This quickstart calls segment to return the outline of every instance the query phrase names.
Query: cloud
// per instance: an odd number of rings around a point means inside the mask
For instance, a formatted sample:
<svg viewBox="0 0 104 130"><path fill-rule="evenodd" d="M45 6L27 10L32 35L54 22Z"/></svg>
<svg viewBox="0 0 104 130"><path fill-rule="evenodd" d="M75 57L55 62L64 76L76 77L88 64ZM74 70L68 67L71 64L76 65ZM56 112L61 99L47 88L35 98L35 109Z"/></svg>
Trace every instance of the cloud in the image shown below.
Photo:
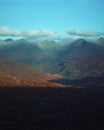
<svg viewBox="0 0 104 130"><path fill-rule="evenodd" d="M10 28L6 26L2 26L1 28L0 26L0 36L7 36L20 37L28 37L32 36L41 37L39 36L43 37L47 36L51 36L55 35L55 31L49 30L28 30L24 31L13 29Z"/></svg>
<svg viewBox="0 0 104 130"><path fill-rule="evenodd" d="M47 36L51 36L55 35L55 32L50 30L29 30L22 33L24 34L22 35L27 36L43 36L43 37Z"/></svg>
<svg viewBox="0 0 104 130"><path fill-rule="evenodd" d="M66 33L70 35L76 36L87 37L95 37L99 36L104 35L104 33L92 30L82 30L77 29L73 30L67 30Z"/></svg>
<svg viewBox="0 0 104 130"><path fill-rule="evenodd" d="M8 28L7 26L2 26L4 27L0 27L0 36L21 36L22 35L21 31L13 29Z"/></svg>

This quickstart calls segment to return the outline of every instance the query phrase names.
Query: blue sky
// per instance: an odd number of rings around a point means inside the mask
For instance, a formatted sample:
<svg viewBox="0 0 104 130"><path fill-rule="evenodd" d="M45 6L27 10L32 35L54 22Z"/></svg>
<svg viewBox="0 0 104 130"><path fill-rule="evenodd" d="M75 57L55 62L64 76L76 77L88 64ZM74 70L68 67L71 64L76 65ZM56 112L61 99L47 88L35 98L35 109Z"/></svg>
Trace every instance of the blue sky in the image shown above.
<svg viewBox="0 0 104 130"><path fill-rule="evenodd" d="M3 36L10 36L8 35L15 36L35 36L42 35L42 36L51 35L67 35L65 34L72 36L82 36L84 35L93 37L94 36L98 36L103 35L104 31L104 0L0 0L0 35Z"/></svg>

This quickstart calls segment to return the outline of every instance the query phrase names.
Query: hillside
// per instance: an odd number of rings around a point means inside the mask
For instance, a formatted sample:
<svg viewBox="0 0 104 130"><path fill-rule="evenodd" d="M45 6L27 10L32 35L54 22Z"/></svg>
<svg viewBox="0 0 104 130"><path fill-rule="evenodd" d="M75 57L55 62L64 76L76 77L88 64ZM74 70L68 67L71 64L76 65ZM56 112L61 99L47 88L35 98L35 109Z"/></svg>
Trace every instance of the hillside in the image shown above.
<svg viewBox="0 0 104 130"><path fill-rule="evenodd" d="M23 63L32 65L35 64L35 65L40 63L40 61L43 61L47 56L41 49L34 44L31 43L24 40L25 39L21 39L19 40L18 40L10 42L1 41L0 54L0 58L2 58L13 61Z"/></svg>
<svg viewBox="0 0 104 130"><path fill-rule="evenodd" d="M98 45L104 47L104 38L102 37L98 38L98 39L93 41L93 43Z"/></svg>
<svg viewBox="0 0 104 130"><path fill-rule="evenodd" d="M48 69L46 68L49 72L58 73L66 77L71 78L75 78L73 79L80 78L102 76L104 75L104 47L101 46L97 44L95 44L86 40L82 39L77 39L77 40L73 42L61 53L60 54L58 58L53 62L55 63L50 64L49 68Z"/></svg>
<svg viewBox="0 0 104 130"><path fill-rule="evenodd" d="M28 86L37 87L41 86L41 87L45 86L44 87L48 86L55 87L53 86L59 87L57 86L61 87L62 85L55 83L49 83L48 80L51 79L57 78L61 76L56 75L52 75L47 73L45 73L35 68L31 67L21 64L14 63L4 60L0 59L0 86Z"/></svg>

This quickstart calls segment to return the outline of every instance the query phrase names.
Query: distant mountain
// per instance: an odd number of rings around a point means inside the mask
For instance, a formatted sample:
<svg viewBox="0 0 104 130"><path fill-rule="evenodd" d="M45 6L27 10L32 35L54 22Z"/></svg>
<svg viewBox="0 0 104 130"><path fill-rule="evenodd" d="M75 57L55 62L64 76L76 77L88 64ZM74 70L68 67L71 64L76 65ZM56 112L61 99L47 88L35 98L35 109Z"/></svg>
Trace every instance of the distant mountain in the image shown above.
<svg viewBox="0 0 104 130"><path fill-rule="evenodd" d="M41 41L42 40L38 40L35 42L29 42L23 39L18 40L10 42L4 42L10 44L5 44L0 47L0 58L4 58L5 59L10 60L17 63L21 63L39 68L45 72L53 73L55 74L59 74L65 77L75 79L80 79L88 77L101 76L103 76L104 74L104 48L103 46L104 42L104 38L100 38L96 40L94 40L78 39L70 41L63 41L57 42L49 40L45 40ZM2 45L2 40L1 43Z"/></svg>
<svg viewBox="0 0 104 130"><path fill-rule="evenodd" d="M6 42L13 42L14 40L10 38L3 40Z"/></svg>
<svg viewBox="0 0 104 130"><path fill-rule="evenodd" d="M3 47L10 45L14 43L14 40L10 38L4 40L0 40L0 48Z"/></svg>
<svg viewBox="0 0 104 130"><path fill-rule="evenodd" d="M34 44L31 43L26 41L23 39L14 41L10 44L6 44L5 46L1 46L0 51L0 58L3 58L9 60L18 62L28 64L32 64L30 65L34 64L38 64L41 60L45 60L43 59L47 57L47 55L42 51L44 50L42 50Z"/></svg>
<svg viewBox="0 0 104 130"><path fill-rule="evenodd" d="M53 57L56 56L60 51L64 50L63 49L66 45L58 42L52 41L54 40L50 41L48 40L45 40L41 41L37 41L33 43L36 45L42 50L46 53L48 53L46 54Z"/></svg>
<svg viewBox="0 0 104 130"><path fill-rule="evenodd" d="M94 43L100 46L104 47L104 38L102 37L96 40L93 40L93 44Z"/></svg>
<svg viewBox="0 0 104 130"><path fill-rule="evenodd" d="M8 45L12 43L13 42L7 42L3 40L0 40L0 48Z"/></svg>
<svg viewBox="0 0 104 130"><path fill-rule="evenodd" d="M51 59L52 57L56 57L58 53L59 54L62 50L63 52L63 49L67 47L67 45L71 43L73 40L74 39L69 38L71 39L67 38L57 38L53 37L52 39L52 37L46 38L38 38L30 37L26 39L27 41L31 42L36 45L41 49L46 52L50 57L51 55Z"/></svg>
<svg viewBox="0 0 104 130"><path fill-rule="evenodd" d="M62 52L67 46L67 45L61 42L57 42L49 40L38 40L35 42L29 42L23 39L19 39L21 40L18 40L10 42L1 41L0 54L0 58L2 58L16 62L17 62L29 65L38 67L42 69L45 67L43 66L47 66L47 64L51 62L58 57L59 54L60 56L60 52Z"/></svg>
<svg viewBox="0 0 104 130"><path fill-rule="evenodd" d="M103 76L104 74L104 48L99 45L93 43L83 39L77 39L68 46L66 50L64 50L54 62L55 63L50 64L48 70L49 72L58 73L68 78L72 78L77 79L96 76Z"/></svg>

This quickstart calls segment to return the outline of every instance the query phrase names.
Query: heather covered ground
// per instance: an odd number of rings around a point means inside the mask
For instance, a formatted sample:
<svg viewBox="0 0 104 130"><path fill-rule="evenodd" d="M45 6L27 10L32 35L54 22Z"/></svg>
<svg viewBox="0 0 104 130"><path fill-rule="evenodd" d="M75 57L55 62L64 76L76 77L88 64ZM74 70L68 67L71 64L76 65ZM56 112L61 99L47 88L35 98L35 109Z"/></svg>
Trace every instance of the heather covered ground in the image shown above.
<svg viewBox="0 0 104 130"><path fill-rule="evenodd" d="M8 87L2 88L1 86L0 91L0 130L53 130L79 130L77 129L84 130L93 130L97 129L101 130L104 129L104 102L103 104L104 98L104 89L100 89L78 87L60 88L54 88L44 87L46 88L37 87L33 88L29 87L23 88L24 87L18 88Z"/></svg>

